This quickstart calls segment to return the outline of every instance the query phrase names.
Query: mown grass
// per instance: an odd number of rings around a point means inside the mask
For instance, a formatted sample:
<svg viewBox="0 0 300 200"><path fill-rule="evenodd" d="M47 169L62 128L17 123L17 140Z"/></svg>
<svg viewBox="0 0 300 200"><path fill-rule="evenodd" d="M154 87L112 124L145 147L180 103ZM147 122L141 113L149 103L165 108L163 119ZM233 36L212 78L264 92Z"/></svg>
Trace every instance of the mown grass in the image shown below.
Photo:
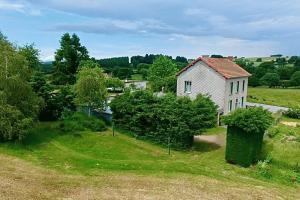
<svg viewBox="0 0 300 200"><path fill-rule="evenodd" d="M260 88L249 88L248 91L248 96L247 101L256 103L260 103L279 106L287 107L291 107L291 108L300 106L300 89L284 89L262 88L258 87Z"/></svg>
<svg viewBox="0 0 300 200"><path fill-rule="evenodd" d="M183 174L197 176L201 175L227 182L238 182L246 184L255 185L259 184L268 187L286 187L299 187L298 182L294 180L294 176L298 175L294 168L298 161L300 164L300 154L299 156L300 143L282 143L279 136L285 133L278 134L273 140L267 142L266 148L273 158L270 166L272 170L272 177L267 179L259 174L256 165L249 168L245 168L225 163L224 156L225 151L224 147L212 147L205 143L198 143L189 151L172 151L170 156L167 149L147 142L138 140L124 134L117 133L113 137L110 129L104 132L87 132L63 133L56 128L57 124L53 123L42 123L34 129L23 143L8 143L0 144L0 153L18 157L34 163L36 165L51 169L54 169L67 174L77 174L89 176L100 175L104 173L131 173L137 175L143 175L173 177L181 177ZM224 134L224 128L209 130L207 134L212 134L213 130L220 134ZM295 128L298 134L299 130ZM281 132L285 132L284 128Z"/></svg>

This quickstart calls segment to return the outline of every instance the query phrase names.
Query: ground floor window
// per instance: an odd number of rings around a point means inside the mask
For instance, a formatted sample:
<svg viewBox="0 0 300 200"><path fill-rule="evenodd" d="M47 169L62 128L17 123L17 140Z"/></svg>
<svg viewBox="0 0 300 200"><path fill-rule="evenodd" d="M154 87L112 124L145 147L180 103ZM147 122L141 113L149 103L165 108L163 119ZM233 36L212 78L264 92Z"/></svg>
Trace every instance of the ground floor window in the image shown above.
<svg viewBox="0 0 300 200"><path fill-rule="evenodd" d="M236 98L235 105L236 110L238 107L238 98Z"/></svg>
<svg viewBox="0 0 300 200"><path fill-rule="evenodd" d="M242 97L241 100L241 106L244 107L244 97Z"/></svg>
<svg viewBox="0 0 300 200"><path fill-rule="evenodd" d="M185 85L184 90L185 93L191 93L191 89L192 83L191 81L185 81Z"/></svg>
<svg viewBox="0 0 300 200"><path fill-rule="evenodd" d="M230 100L229 103L228 107L229 111L232 111L232 100Z"/></svg>

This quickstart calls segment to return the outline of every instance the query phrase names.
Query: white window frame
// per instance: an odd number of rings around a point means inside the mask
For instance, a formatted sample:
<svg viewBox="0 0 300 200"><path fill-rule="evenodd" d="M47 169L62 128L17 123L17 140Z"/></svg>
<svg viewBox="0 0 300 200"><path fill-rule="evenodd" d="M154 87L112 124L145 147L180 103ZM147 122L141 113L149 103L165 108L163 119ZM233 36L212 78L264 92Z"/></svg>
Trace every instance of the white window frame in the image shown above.
<svg viewBox="0 0 300 200"><path fill-rule="evenodd" d="M236 92L238 95L240 86L240 81L237 81L236 88Z"/></svg>
<svg viewBox="0 0 300 200"><path fill-rule="evenodd" d="M231 113L232 110L232 100L229 100L229 103L228 108Z"/></svg>
<svg viewBox="0 0 300 200"><path fill-rule="evenodd" d="M239 106L238 102L238 98L236 98L235 103L235 108L236 110Z"/></svg>
<svg viewBox="0 0 300 200"><path fill-rule="evenodd" d="M234 83L232 82L230 82L230 95L234 94L233 93L234 87Z"/></svg>
<svg viewBox="0 0 300 200"><path fill-rule="evenodd" d="M192 82L190 81L184 81L184 93L190 94L192 90Z"/></svg>

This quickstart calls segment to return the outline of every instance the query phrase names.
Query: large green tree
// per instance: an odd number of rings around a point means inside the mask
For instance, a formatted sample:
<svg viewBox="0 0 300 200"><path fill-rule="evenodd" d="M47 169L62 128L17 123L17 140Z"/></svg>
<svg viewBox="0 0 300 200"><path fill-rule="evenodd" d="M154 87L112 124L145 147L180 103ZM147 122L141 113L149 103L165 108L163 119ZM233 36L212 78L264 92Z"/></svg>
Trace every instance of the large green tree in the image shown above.
<svg viewBox="0 0 300 200"><path fill-rule="evenodd" d="M54 71L56 72L54 78L56 84L62 84L60 85L69 84L74 84L76 80L76 73L79 65L82 60L88 60L89 58L88 52L86 48L86 47L81 45L79 37L75 34L72 35L72 37L69 33L65 33L62 37L60 41L60 47L55 53L55 60L53 64L54 64L56 70Z"/></svg>
<svg viewBox="0 0 300 200"><path fill-rule="evenodd" d="M89 115L91 115L91 109L102 109L104 108L107 92L105 82L105 78L100 68L94 68L84 67L79 71L77 80L75 86L76 99L76 103L80 106L88 106L89 111Z"/></svg>
<svg viewBox="0 0 300 200"><path fill-rule="evenodd" d="M39 58L40 50L36 48L34 44L29 44L31 45L26 45L20 48L19 50L20 54L24 56L28 63L28 67L33 70L37 70L40 69L40 65L41 65Z"/></svg>
<svg viewBox="0 0 300 200"><path fill-rule="evenodd" d="M291 82L293 86L300 86L300 71L296 71L292 76L291 78Z"/></svg>
<svg viewBox="0 0 300 200"><path fill-rule="evenodd" d="M174 90L176 83L176 76L177 68L176 66L171 59L165 56L159 56L154 62L150 68L148 74L148 79L150 82L151 86L154 91L161 91L163 87L165 91L174 91Z"/></svg>
<svg viewBox="0 0 300 200"><path fill-rule="evenodd" d="M278 74L276 73L266 73L260 80L261 84L264 85L271 87L273 87L278 86L280 82L280 78Z"/></svg>

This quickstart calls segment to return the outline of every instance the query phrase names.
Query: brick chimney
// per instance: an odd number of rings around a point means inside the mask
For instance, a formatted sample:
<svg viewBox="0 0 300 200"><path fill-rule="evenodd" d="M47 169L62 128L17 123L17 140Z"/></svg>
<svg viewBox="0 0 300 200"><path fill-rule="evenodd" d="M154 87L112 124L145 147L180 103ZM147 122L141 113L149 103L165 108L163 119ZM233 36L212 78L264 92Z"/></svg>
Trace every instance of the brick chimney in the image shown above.
<svg viewBox="0 0 300 200"><path fill-rule="evenodd" d="M228 56L227 59L231 60L229 61L234 61L234 57L233 56Z"/></svg>

